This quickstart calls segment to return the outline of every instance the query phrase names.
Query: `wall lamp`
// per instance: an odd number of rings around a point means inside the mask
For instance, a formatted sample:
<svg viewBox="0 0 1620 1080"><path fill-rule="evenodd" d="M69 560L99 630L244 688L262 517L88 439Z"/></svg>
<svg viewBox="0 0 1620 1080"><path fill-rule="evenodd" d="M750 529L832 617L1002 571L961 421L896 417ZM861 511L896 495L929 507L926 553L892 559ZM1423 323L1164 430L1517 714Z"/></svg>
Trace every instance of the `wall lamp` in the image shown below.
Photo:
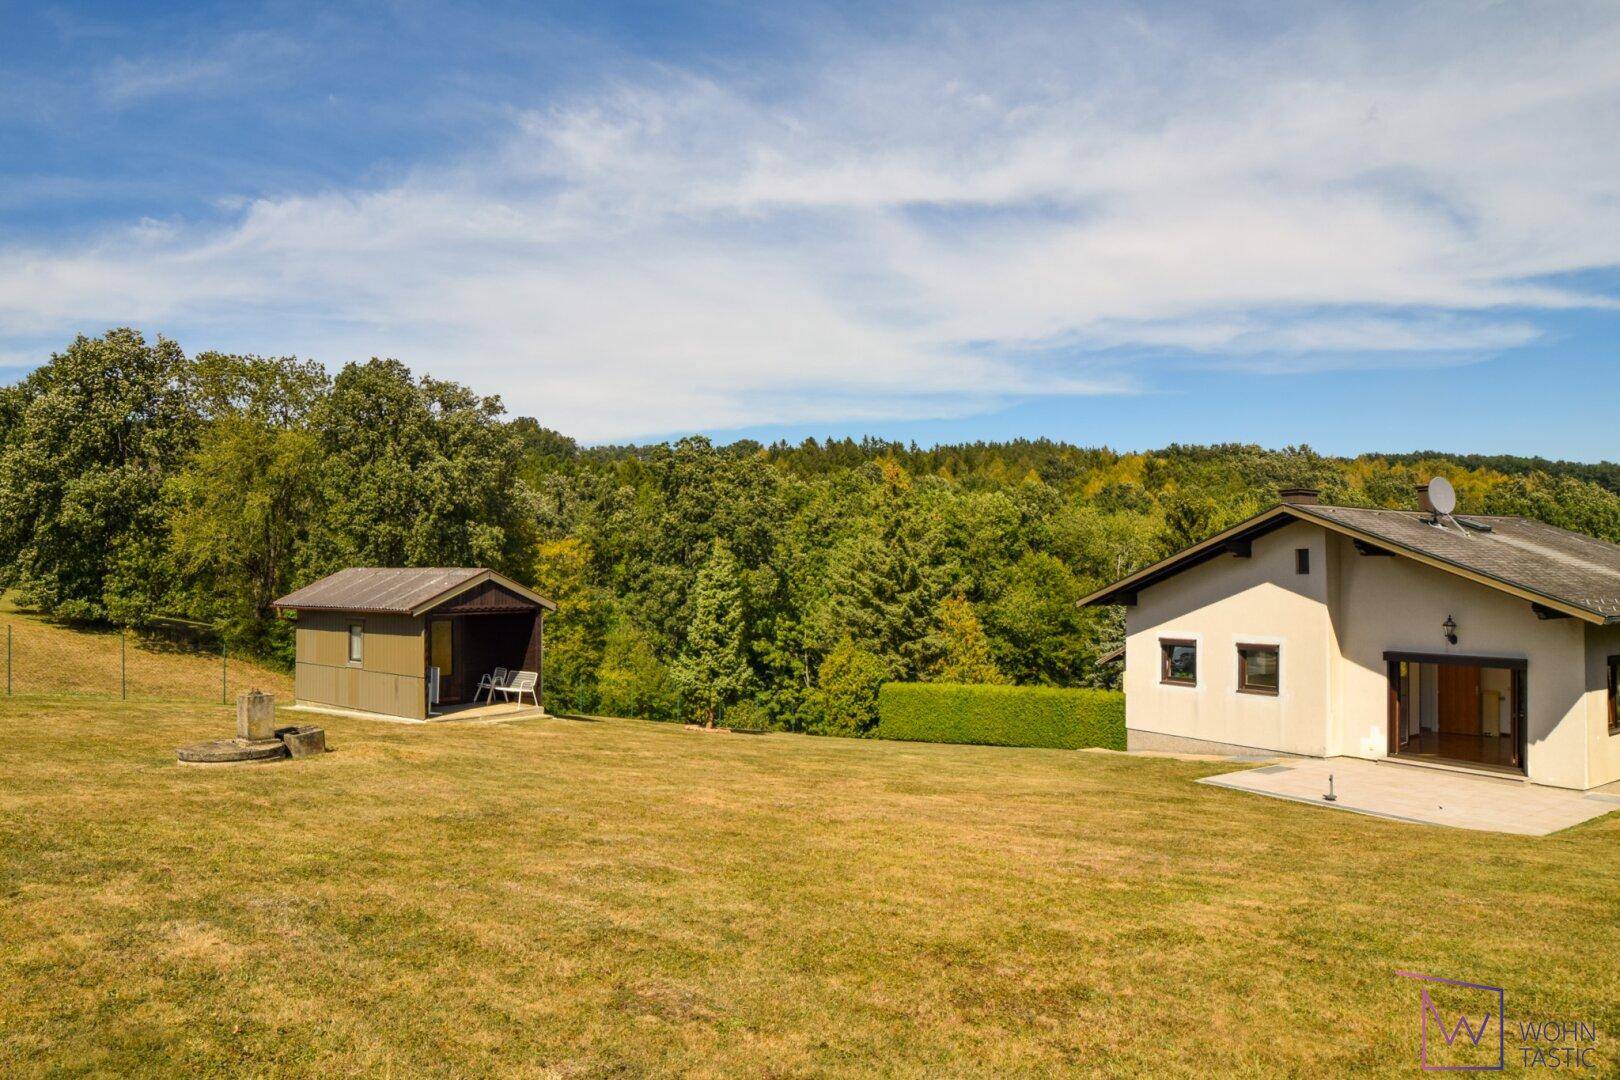
<svg viewBox="0 0 1620 1080"><path fill-rule="evenodd" d="M1444 633L1445 639L1450 645L1456 645L1458 641L1457 631L1457 624L1452 616L1448 614L1447 618L1442 625Z"/></svg>

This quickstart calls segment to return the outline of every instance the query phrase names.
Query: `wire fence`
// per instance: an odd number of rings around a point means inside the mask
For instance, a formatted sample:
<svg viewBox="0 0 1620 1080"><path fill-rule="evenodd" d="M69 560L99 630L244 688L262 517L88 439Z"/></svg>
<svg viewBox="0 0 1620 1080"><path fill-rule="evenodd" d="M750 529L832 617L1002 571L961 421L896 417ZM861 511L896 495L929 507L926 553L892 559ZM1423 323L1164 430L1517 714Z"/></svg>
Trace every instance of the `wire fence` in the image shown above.
<svg viewBox="0 0 1620 1080"><path fill-rule="evenodd" d="M68 695L133 701L162 700L229 703L243 690L260 689L287 700L291 691L291 677L245 657L233 657L220 642L197 635L164 635L113 629L69 627L42 621L15 621L4 625L4 692L7 697Z"/></svg>

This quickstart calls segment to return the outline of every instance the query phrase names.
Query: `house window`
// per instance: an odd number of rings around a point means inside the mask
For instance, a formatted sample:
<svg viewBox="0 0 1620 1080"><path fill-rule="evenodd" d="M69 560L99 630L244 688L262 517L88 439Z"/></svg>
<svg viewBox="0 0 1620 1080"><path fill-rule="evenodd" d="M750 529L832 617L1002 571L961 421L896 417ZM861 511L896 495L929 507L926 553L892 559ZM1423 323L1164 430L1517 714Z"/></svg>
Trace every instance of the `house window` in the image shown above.
<svg viewBox="0 0 1620 1080"><path fill-rule="evenodd" d="M1610 656L1607 661L1608 677L1608 733L1612 735L1620 734L1620 701L1616 701L1620 693L1620 656Z"/></svg>
<svg viewBox="0 0 1620 1080"><path fill-rule="evenodd" d="M1196 642L1189 640L1171 640L1165 639L1160 641L1162 658L1161 671L1161 681L1170 684L1196 686L1197 649Z"/></svg>
<svg viewBox="0 0 1620 1080"><path fill-rule="evenodd" d="M1300 575L1306 575L1310 573L1310 548L1297 548L1295 552L1296 562L1296 573Z"/></svg>
<svg viewBox="0 0 1620 1080"><path fill-rule="evenodd" d="M348 625L348 662L353 663L361 663L363 659L363 641L364 635L363 624L355 623Z"/></svg>
<svg viewBox="0 0 1620 1080"><path fill-rule="evenodd" d="M1279 647L1274 645L1246 645L1238 645L1239 669L1238 689L1242 692L1275 695L1279 689Z"/></svg>

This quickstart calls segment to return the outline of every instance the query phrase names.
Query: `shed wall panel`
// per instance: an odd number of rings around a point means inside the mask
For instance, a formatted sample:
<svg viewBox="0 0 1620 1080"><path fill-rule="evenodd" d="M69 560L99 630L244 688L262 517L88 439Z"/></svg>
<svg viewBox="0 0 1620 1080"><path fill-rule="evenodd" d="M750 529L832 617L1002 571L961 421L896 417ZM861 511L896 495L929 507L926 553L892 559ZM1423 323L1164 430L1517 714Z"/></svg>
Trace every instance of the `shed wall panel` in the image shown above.
<svg viewBox="0 0 1620 1080"><path fill-rule="evenodd" d="M368 616L363 619L365 627L364 671L396 675L421 677L424 672L423 620L402 616Z"/></svg>
<svg viewBox="0 0 1620 1080"><path fill-rule="evenodd" d="M353 615L341 613L314 612L301 615L295 636L298 661L336 667L348 667L348 627L355 622L364 627L361 669L420 678L423 674L422 620L397 615Z"/></svg>
<svg viewBox="0 0 1620 1080"><path fill-rule="evenodd" d="M346 621L340 616L326 613L310 613L299 618L296 633L296 649L298 659L303 662L331 667L344 665L347 661Z"/></svg>
<svg viewBox="0 0 1620 1080"><path fill-rule="evenodd" d="M364 615L339 612L301 612L295 635L297 660L295 678L295 696L300 702L419 719L425 718L425 696L423 620L401 615ZM348 627L356 622L364 627L361 663L348 662Z"/></svg>
<svg viewBox="0 0 1620 1080"><path fill-rule="evenodd" d="M336 690L335 669L327 666L300 663L295 666L295 698L300 701L324 703L334 703Z"/></svg>

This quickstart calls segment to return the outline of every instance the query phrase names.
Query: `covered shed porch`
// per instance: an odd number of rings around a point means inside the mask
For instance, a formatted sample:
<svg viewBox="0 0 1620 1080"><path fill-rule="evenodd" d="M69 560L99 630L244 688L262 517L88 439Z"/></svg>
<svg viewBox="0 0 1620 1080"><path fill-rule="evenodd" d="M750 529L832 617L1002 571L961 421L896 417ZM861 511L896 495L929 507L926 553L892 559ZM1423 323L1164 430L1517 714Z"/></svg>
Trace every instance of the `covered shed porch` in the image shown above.
<svg viewBox="0 0 1620 1080"><path fill-rule="evenodd" d="M481 678L500 669L532 673L532 689L524 695L536 710L543 706L544 618L556 605L503 575L484 568L352 568L319 580L277 601L274 609L297 619L295 695L296 705L383 715L399 719L427 720L472 703Z"/></svg>

